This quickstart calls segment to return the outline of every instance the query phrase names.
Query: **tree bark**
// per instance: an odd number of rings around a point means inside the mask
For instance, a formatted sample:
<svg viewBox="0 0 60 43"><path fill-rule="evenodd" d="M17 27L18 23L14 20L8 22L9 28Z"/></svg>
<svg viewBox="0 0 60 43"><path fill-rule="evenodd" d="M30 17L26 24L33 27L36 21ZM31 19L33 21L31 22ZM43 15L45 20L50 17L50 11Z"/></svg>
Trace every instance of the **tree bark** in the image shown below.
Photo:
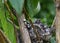
<svg viewBox="0 0 60 43"><path fill-rule="evenodd" d="M55 43L60 43L60 0L56 0L56 24L55 22L56 28L56 40L57 42Z"/></svg>
<svg viewBox="0 0 60 43"><path fill-rule="evenodd" d="M31 43L30 37L27 29L25 25L24 24L23 20L25 19L25 15L23 13L21 17L18 17L18 21L20 29L20 30L22 37L23 43Z"/></svg>

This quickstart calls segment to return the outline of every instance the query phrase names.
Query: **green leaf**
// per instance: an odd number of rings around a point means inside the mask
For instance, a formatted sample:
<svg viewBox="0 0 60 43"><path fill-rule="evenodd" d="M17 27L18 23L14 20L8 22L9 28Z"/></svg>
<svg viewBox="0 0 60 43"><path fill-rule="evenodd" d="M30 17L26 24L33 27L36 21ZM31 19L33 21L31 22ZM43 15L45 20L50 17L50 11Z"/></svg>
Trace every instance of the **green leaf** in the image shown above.
<svg viewBox="0 0 60 43"><path fill-rule="evenodd" d="M14 28L12 24L11 24L6 20L4 8L4 4L2 4L1 0L0 3L3 5L1 6L0 7L0 19L3 30L6 36L10 39L11 43L16 43L16 39L14 33Z"/></svg>
<svg viewBox="0 0 60 43"><path fill-rule="evenodd" d="M9 0L10 3L14 9L15 9L19 16L21 16L22 11L24 3L24 0Z"/></svg>
<svg viewBox="0 0 60 43"><path fill-rule="evenodd" d="M40 4L39 0L26 0L26 2L25 6L28 13L31 17L32 17L40 11Z"/></svg>

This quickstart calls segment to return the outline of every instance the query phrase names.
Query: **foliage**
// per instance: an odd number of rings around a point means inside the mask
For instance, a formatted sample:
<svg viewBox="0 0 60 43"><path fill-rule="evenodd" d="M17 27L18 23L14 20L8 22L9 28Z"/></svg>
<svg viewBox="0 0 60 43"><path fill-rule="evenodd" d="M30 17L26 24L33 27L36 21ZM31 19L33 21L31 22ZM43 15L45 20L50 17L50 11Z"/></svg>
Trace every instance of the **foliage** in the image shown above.
<svg viewBox="0 0 60 43"><path fill-rule="evenodd" d="M10 2L8 4L10 8L12 10L11 8L13 8L17 11L16 12L19 16L20 17L21 16L24 9L25 7L26 12L29 16L30 18L31 16L32 21L35 21L33 20L37 18L41 20L41 22L42 22L47 25L49 26L47 27L51 27L53 21L56 13L55 12L55 5L53 0L9 0L6 2ZM10 13L9 13L7 8L6 5L4 7L4 0L0 0L0 28L2 28L2 29L6 35L10 40L12 43L16 43L16 39L14 31L14 26L10 23L6 20L8 19L6 18L11 19ZM13 13L13 17L15 21L14 23L18 25L17 19ZM7 15L7 16L6 17L6 15Z"/></svg>
<svg viewBox="0 0 60 43"><path fill-rule="evenodd" d="M28 0L30 1L26 0L25 5L27 12L31 17L38 13L40 10L40 4L39 0Z"/></svg>
<svg viewBox="0 0 60 43"><path fill-rule="evenodd" d="M12 24L11 24L7 21L7 17L5 15L6 12L5 11L4 6L2 2L2 0L0 2L2 5L1 7L0 5L0 19L2 28L7 37L11 40L12 43L16 43L16 39L14 33L14 28ZM7 14L8 14L8 13L7 12Z"/></svg>

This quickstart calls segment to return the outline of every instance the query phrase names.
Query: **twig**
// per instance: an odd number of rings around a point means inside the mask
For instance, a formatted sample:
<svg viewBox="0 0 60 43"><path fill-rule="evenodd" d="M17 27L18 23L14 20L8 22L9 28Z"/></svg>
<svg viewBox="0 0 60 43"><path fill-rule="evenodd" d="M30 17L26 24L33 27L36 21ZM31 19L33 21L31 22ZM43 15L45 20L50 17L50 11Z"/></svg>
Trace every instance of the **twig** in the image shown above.
<svg viewBox="0 0 60 43"><path fill-rule="evenodd" d="M15 26L16 29L20 29L19 28L16 24L13 24L13 21L7 18L7 19L11 24Z"/></svg>
<svg viewBox="0 0 60 43"><path fill-rule="evenodd" d="M51 27L54 27L56 19L56 16L55 16L53 21Z"/></svg>
<svg viewBox="0 0 60 43"><path fill-rule="evenodd" d="M5 4L9 12L12 19L14 19L13 16L13 14L10 9L8 3L7 5L7 1L4 0L4 4Z"/></svg>
<svg viewBox="0 0 60 43"><path fill-rule="evenodd" d="M18 40L17 36L18 38L17 33L14 22L13 14L10 9L8 3L7 5L7 1L5 0L4 0L4 4L5 4L9 12L13 22L12 23L14 27L14 30L16 38L16 43L17 43L17 38Z"/></svg>
<svg viewBox="0 0 60 43"><path fill-rule="evenodd" d="M0 37L3 37L3 39L5 42L3 43L7 42L5 43L11 43L11 42L5 35L1 29L0 30Z"/></svg>

